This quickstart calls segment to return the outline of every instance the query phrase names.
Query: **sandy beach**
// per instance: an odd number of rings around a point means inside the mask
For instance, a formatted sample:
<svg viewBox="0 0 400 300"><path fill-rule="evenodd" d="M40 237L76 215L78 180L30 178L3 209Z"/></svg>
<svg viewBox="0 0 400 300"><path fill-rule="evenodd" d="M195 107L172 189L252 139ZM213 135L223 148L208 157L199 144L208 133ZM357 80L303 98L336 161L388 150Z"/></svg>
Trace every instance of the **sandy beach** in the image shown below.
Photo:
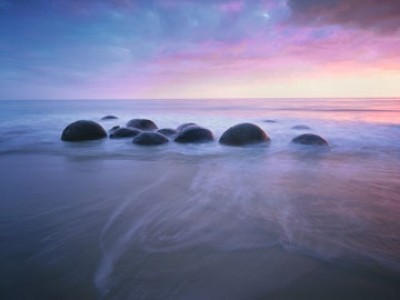
<svg viewBox="0 0 400 300"><path fill-rule="evenodd" d="M400 133L397 125L369 121L353 122L327 118L323 111L323 121L308 118L308 112L296 112L296 119L288 118L294 112L269 111L268 115L277 122L265 122L265 112L250 118L247 109L226 107L221 114L183 112L173 121L163 108L164 115L149 115L152 119L169 127L191 120L202 121L219 136L229 124L245 119L259 124L273 138L269 146L233 147L223 146L215 142L202 145L182 145L175 143L150 148L133 145L129 140L105 140L76 143L61 142L59 133L67 123L58 121L78 118L72 107L52 114L52 103L39 121L31 119L26 105L13 106L18 112L13 119L3 119L3 137L11 137L2 141L1 171L0 233L1 237L0 264L3 277L0 284L0 290L5 299L314 299L397 299L399 295L399 208L399 144L391 139ZM293 124L307 124L319 133L329 140L331 147L324 150L290 145L290 138L299 133L291 128ZM102 103L103 109L91 113L102 117L112 104ZM121 119L111 122L99 122L106 128L125 122ZM15 131L24 129L21 120L32 129L16 135ZM126 106L122 105L120 114L130 115ZM90 103L88 109L79 113L90 116ZM147 103L142 109L152 111ZM225 118L227 109L233 117Z"/></svg>

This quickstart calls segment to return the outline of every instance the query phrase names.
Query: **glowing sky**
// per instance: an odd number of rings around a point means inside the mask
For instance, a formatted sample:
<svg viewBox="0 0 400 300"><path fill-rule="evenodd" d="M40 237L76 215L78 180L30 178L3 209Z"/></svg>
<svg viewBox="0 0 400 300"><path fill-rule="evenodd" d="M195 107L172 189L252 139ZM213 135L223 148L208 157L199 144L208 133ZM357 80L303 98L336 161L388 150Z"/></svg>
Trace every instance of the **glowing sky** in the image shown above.
<svg viewBox="0 0 400 300"><path fill-rule="evenodd" d="M0 99L167 98L316 97L400 97L400 0L392 0L197 0L0 0Z"/></svg>

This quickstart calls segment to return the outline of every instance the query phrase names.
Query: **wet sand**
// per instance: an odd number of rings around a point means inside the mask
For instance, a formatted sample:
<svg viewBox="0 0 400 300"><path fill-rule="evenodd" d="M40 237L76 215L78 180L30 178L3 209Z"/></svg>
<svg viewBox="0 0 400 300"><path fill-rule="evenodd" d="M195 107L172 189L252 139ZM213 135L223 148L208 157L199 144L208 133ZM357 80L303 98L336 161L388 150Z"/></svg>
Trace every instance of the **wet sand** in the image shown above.
<svg viewBox="0 0 400 300"><path fill-rule="evenodd" d="M0 262L2 278L0 284L1 299L332 299L398 299L400 295L398 217L399 204L395 201L398 182L379 186L384 174L389 177L388 168L376 169L377 176L356 177L366 171L352 158L353 170L336 158L326 156L320 160L274 155L270 157L264 152L216 156L185 156L168 153L160 156L144 155L141 159L102 157L74 152L62 155L4 155L0 157L2 199L0 203ZM354 186L348 179L359 180Z"/></svg>

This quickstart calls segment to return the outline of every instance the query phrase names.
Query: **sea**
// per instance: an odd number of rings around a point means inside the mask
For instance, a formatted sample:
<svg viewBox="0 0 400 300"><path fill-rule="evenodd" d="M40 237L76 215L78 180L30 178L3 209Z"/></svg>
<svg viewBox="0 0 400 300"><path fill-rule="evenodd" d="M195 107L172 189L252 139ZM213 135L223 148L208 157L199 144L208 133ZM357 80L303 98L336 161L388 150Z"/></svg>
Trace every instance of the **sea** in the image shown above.
<svg viewBox="0 0 400 300"><path fill-rule="evenodd" d="M0 299L44 300L59 299L231 300L308 299L400 299L400 99L195 99L187 100L40 100L0 101ZM178 144L172 141L164 145L152 147L133 145L130 139L108 139L74 143L61 141L61 132L69 123L82 119L96 121L107 130L117 125L123 126L132 118L152 119L160 128L175 128L183 123L194 122L213 131L215 142L203 144ZM242 122L254 123L262 128L272 140L269 144L241 147L219 145L218 139L229 127ZM290 140L303 133L315 133L329 141L329 147L295 145ZM102 122L101 117L112 114L119 118ZM292 129L297 125L307 125L307 130Z"/></svg>

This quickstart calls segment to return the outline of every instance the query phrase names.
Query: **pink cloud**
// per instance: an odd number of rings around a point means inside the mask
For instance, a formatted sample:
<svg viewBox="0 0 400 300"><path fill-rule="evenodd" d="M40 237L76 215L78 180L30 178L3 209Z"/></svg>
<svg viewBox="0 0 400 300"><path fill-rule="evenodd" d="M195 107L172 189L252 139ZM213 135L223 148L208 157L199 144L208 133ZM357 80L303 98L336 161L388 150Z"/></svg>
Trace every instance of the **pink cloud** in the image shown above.
<svg viewBox="0 0 400 300"><path fill-rule="evenodd" d="M219 42L211 40L196 44L196 47L174 52L161 51L159 55L140 66L140 77L131 75L121 76L128 86L129 81L134 82L140 91L152 91L160 88L192 86L195 82L200 85L206 82L211 84L220 81L235 83L242 82L287 80L291 78L309 78L329 74L333 76L356 74L362 75L366 72L384 72L388 70L400 70L400 42L397 38L384 35L379 37L374 33L358 29L346 30L340 27L327 28L323 35L311 27L294 28L288 27L282 27L268 38L247 40L234 43ZM163 46L168 49L168 44Z"/></svg>
<svg viewBox="0 0 400 300"><path fill-rule="evenodd" d="M229 2L223 3L219 5L219 10L223 12L234 13L242 11L245 5L245 2L243 1L233 1Z"/></svg>

